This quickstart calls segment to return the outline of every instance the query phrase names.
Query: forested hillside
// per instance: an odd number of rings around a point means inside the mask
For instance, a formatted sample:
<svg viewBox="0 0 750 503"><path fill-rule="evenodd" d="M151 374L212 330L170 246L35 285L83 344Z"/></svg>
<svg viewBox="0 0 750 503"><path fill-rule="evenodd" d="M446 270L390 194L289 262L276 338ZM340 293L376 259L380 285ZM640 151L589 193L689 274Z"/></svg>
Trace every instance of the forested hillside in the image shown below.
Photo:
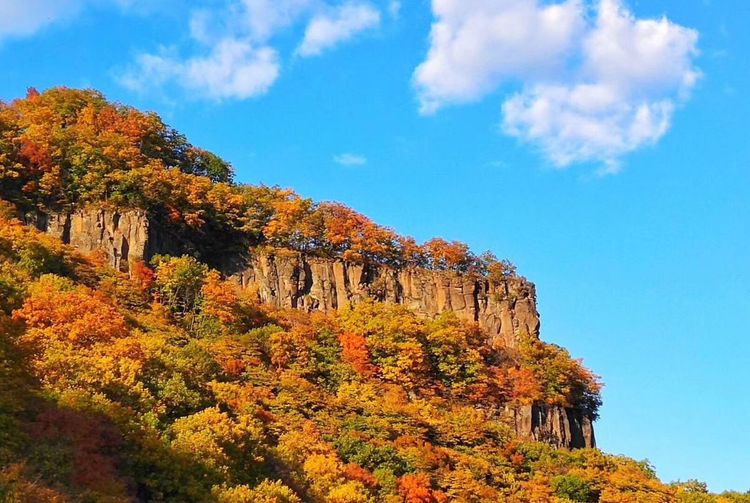
<svg viewBox="0 0 750 503"><path fill-rule="evenodd" d="M488 254L479 257L471 253L466 245L437 238L419 246L412 238L399 235L338 203L315 203L284 188L233 184L232 167L217 156L191 145L184 136L164 124L158 116L108 102L97 92L58 88L40 94L31 89L26 98L0 107L0 190L4 198L24 211L36 209L53 210L91 205L144 209L163 218L179 231L203 238L207 246L217 237L228 243L239 241L288 248L320 256L339 257L356 262L367 260L374 263L500 275L513 273L512 267Z"/></svg>
<svg viewBox="0 0 750 503"><path fill-rule="evenodd" d="M113 270L100 253L84 255L18 219L29 213L93 206L145 210L206 245L223 238L234 247L270 246L357 263L376 263L398 268L415 267L500 281L517 273L512 265L489 254L475 255L463 244L436 239L420 245L339 204L312 202L284 189L236 185L229 164L194 146L155 116L108 102L97 92L55 89L0 106L0 413L0 501L25 502L215 501L220 502L551 502L750 502L746 494L709 495L701 483L663 484L648 464L590 449L567 450L517 437L508 422L508 412L529 403L578 409L595 418L601 403L599 378L561 348L520 333L515 348L492 345L480 327L449 312L429 319L403 306L367 300L326 313L271 308L193 255L156 255L147 262L130 262L126 270Z"/></svg>

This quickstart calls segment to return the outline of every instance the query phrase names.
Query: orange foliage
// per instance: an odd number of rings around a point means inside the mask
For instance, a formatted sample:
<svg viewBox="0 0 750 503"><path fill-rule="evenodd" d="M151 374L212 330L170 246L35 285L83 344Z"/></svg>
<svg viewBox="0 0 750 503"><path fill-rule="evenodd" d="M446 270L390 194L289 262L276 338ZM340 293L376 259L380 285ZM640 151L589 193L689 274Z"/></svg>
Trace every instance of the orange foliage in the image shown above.
<svg viewBox="0 0 750 503"><path fill-rule="evenodd" d="M599 405L599 380L561 348L522 335L513 351L491 345L478 327L448 315L427 321L405 307L365 300L334 315L252 308L248 298L194 257L158 257L155 274L142 261L130 264L130 281L98 259L85 259L51 238L17 222L0 218L0 335L0 451L0 459L28 463L29 471L0 468L0 500L10 484L12 501L124 501L133 497L108 498L136 486L148 498L169 501L306 501L344 503L380 501L418 503L453 501L553 501L564 498L554 480L576 480L603 502L673 501L676 490L660 484L646 463L637 463L589 449L571 451L537 443L506 442L512 433L502 419L507 408L534 403L576 407L591 418ZM0 205L0 215L90 204L145 209L174 221L205 241L228 232L251 245L273 244L277 255L317 254L350 261L484 274L489 282L501 282L514 274L513 267L487 254L476 258L464 244L435 239L421 246L341 204L317 204L288 190L226 184L227 166L191 145L156 116L106 102L97 92L56 89L0 107L0 190L14 205ZM147 303L151 293L165 305ZM74 394L81 403L63 402Z"/></svg>
<svg viewBox="0 0 750 503"><path fill-rule="evenodd" d="M462 243L456 241L448 242L440 238L436 238L426 242L423 246L432 266L437 269L452 269L461 270L465 268L469 265L470 252L468 246Z"/></svg>
<svg viewBox="0 0 750 503"><path fill-rule="evenodd" d="M398 483L399 493L404 499L406 503L435 503L438 501L433 493L429 479L425 473L417 473L415 474L407 474L400 478Z"/></svg>
<svg viewBox="0 0 750 503"><path fill-rule="evenodd" d="M78 346L86 346L98 342L126 336L128 332L124 319L108 298L97 292L93 292L82 286L71 287L61 278L53 276L44 276L30 287L29 297L21 308L14 313L13 319L25 323L27 330L24 339L36 345L44 346L55 341L65 342Z"/></svg>
<svg viewBox="0 0 750 503"><path fill-rule="evenodd" d="M315 229L311 227L310 216L312 212L313 204L311 200L301 198L290 191L279 192L276 199L271 203L273 210L273 216L263 229L263 233L270 242L282 246L289 245L294 248L305 250L309 248L316 235Z"/></svg>
<svg viewBox="0 0 750 503"><path fill-rule="evenodd" d="M222 280L216 271L211 271L207 275L202 288L203 302L202 308L205 314L216 317L222 324L229 325L236 323L239 318L237 310L239 299L234 285Z"/></svg>
<svg viewBox="0 0 750 503"><path fill-rule="evenodd" d="M533 371L526 368L513 367L508 370L509 379L512 385L511 398L520 403L527 405L543 400L544 395L542 386Z"/></svg>
<svg viewBox="0 0 750 503"><path fill-rule="evenodd" d="M525 498L524 501L531 503L545 503L553 501L553 492L550 485L550 479L546 476L538 476L523 484L524 494Z"/></svg>
<svg viewBox="0 0 750 503"><path fill-rule="evenodd" d="M388 261L394 258L397 235L389 229L379 226L363 215L341 204L333 203L324 203L319 206L318 211L322 214L325 227L325 237L335 251L341 252L345 261L361 262L366 259L380 258L382 260Z"/></svg>
<svg viewBox="0 0 750 503"><path fill-rule="evenodd" d="M132 280L142 293L149 292L155 280L155 273L142 261L135 261L129 265L130 276Z"/></svg>
<svg viewBox="0 0 750 503"><path fill-rule="evenodd" d="M335 203L316 203L289 190L275 188L232 185L232 167L209 152L191 145L186 138L165 124L157 115L109 102L97 91L54 88L39 94L31 94L8 105L0 102L0 117L3 149L0 153L0 184L9 199L25 208L54 208L62 205L72 207L90 204L157 210L174 224L194 229L239 233L258 241L303 252L337 257L356 263L370 262L399 266L417 266L445 270L467 271L476 263L475 271L486 274L492 264L472 254L465 244L435 239L419 247L412 238L402 236L344 205Z"/></svg>
<svg viewBox="0 0 750 503"><path fill-rule="evenodd" d="M350 463L344 466L344 475L347 479L360 482L367 488L376 488L378 485L378 481L369 470L365 469L354 463Z"/></svg>
<svg viewBox="0 0 750 503"><path fill-rule="evenodd" d="M295 326L287 332L280 332L273 334L270 338L270 352L271 362L278 368L286 368L295 363L299 367L306 367L309 363L311 356L310 347L310 343L313 339L315 334L310 327L300 326Z"/></svg>
<svg viewBox="0 0 750 503"><path fill-rule="evenodd" d="M349 332L345 332L338 338L342 347L342 358L347 363L361 376L366 378L374 375L375 369L370 360L370 356L365 337Z"/></svg>

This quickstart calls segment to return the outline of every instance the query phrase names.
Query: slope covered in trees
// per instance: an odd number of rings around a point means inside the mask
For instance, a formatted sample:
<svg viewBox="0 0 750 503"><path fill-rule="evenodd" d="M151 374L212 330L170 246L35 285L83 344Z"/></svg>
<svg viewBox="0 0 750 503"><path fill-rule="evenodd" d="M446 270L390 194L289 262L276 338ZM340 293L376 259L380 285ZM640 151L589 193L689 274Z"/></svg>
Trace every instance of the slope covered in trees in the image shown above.
<svg viewBox="0 0 750 503"><path fill-rule="evenodd" d="M448 313L435 319L422 319L406 308L372 301L327 314L270 309L192 256L156 256L149 264L134 263L127 274L109 268L99 255L84 256L13 218L19 213L94 205L144 209L162 216L184 232L289 248L321 256L486 275L489 280L514 274L512 266L489 255L476 256L464 245L436 239L421 246L338 204L317 204L282 189L234 185L228 163L195 147L155 116L109 103L97 92L56 89L0 106L0 354L0 501L66 501L369 502L621 501L644 502L749 501L743 494L709 495L700 483L664 485L647 464L589 449L570 451L515 438L505 413L509 408L534 403L578 408L594 416L600 404L599 379L561 348L527 337L514 349L490 347L481 329Z"/></svg>
<svg viewBox="0 0 750 503"><path fill-rule="evenodd" d="M224 240L241 239L251 243L285 247L316 255L398 266L413 266L497 275L513 274L513 267L489 254L475 256L465 244L436 238L419 246L412 238L399 235L342 205L334 203L315 203L288 190L275 187L235 185L231 166L215 155L191 145L184 136L164 124L158 116L108 102L97 92L55 88L41 94L31 89L26 98L0 105L0 193L22 210L55 210L93 205L144 209L161 216L182 231L204 236L207 241L220 235Z"/></svg>
<svg viewBox="0 0 750 503"><path fill-rule="evenodd" d="M191 257L156 257L150 267L142 264L127 277L15 221L0 218L0 467L0 495L10 501L182 501L268 502L322 501L332 502L529 501L744 501L738 496L719 499L703 494L699 485L669 486L659 483L649 465L591 450L567 451L515 439L502 417L502 407L531 401L596 408L599 386L597 379L560 348L530 339L515 353L489 348L477 328L448 315L434 320L422 320L405 308L372 302L329 315L267 310L243 297L243 293Z"/></svg>

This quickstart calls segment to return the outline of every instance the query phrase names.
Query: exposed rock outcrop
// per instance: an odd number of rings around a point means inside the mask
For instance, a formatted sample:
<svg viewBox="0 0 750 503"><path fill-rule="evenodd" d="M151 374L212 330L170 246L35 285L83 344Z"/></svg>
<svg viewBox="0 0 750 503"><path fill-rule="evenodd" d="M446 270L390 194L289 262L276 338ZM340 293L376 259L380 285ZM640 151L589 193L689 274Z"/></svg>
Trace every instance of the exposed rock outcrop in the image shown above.
<svg viewBox="0 0 750 503"><path fill-rule="evenodd" d="M523 278L513 277L496 284L482 278L416 268L400 269L374 265L349 263L341 260L317 258L286 250L271 250L256 248L241 257L219 257L213 265L245 287L256 290L260 301L278 308L292 308L307 311L328 311L369 298L408 306L422 316L433 317L447 311L455 312L460 318L478 323L490 336L492 344L514 347L519 334L527 333L538 338L540 326L534 285ZM177 237L145 212L140 210L120 211L105 209L84 209L64 213L23 215L27 222L84 252L102 251L112 266L126 272L131 262L141 260L148 261L154 254L165 253L175 254L193 252L195 247Z"/></svg>
<svg viewBox="0 0 750 503"><path fill-rule="evenodd" d="M243 287L257 292L259 301L271 306L309 311L329 311L370 298L407 306L422 316L433 317L447 311L455 312L460 318L478 323L488 334L493 345L514 348L521 333L539 337L540 323L536 305L535 285L522 277L510 277L498 283L489 282L486 278L415 268L399 269L369 264L355 264L336 259L319 258L288 250L252 248L248 252L216 257L213 264ZM90 209L50 215L42 214L22 215L27 222L84 252L102 251L113 267L126 272L133 261L147 261L155 254L196 253L195 245L181 236L177 236L143 211L119 211L103 209ZM594 447L595 443L592 420L579 410L537 404L507 409L506 417L519 437L572 448Z"/></svg>
<svg viewBox="0 0 750 503"><path fill-rule="evenodd" d="M596 446L592 419L577 409L547 406L542 404L535 404L507 409L506 414L517 436L531 440L543 442L559 447L578 448L591 448Z"/></svg>
<svg viewBox="0 0 750 503"><path fill-rule="evenodd" d="M342 261L309 257L296 252L255 250L250 257L244 270L233 277L244 287L257 289L260 300L275 307L328 311L369 298L404 305L423 316L432 317L447 311L455 312L462 319L477 322L490 335L493 344L514 347L521 332L539 336L539 318L536 308L535 286L523 278L509 278L498 284L493 284L484 278L465 276L444 272L413 268L399 270L383 266L355 264Z"/></svg>
<svg viewBox="0 0 750 503"><path fill-rule="evenodd" d="M107 258L111 266L119 270L127 271L131 261L144 259L154 253L153 246L154 237L150 233L150 221L145 212L136 210L122 212L104 209L93 209L51 214L37 213L23 215L23 219L28 223L85 253L102 252Z"/></svg>

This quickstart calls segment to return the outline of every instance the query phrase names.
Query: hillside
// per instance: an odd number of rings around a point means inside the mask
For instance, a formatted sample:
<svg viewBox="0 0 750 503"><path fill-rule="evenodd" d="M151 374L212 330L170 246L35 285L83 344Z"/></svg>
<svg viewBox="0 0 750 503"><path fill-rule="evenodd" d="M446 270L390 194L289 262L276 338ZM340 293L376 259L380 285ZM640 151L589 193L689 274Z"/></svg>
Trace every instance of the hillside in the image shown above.
<svg viewBox="0 0 750 503"><path fill-rule="evenodd" d="M229 163L194 146L155 115L108 102L97 92L58 88L0 106L0 499L10 501L428 502L552 501L651 502L749 501L750 495L708 495L701 483L662 484L648 463L607 455L594 448L593 424L601 404L599 379L563 349L541 341L533 284L518 275L513 265L489 253L475 254L464 244L436 238L421 245L337 203L316 203L281 188L235 185Z"/></svg>

